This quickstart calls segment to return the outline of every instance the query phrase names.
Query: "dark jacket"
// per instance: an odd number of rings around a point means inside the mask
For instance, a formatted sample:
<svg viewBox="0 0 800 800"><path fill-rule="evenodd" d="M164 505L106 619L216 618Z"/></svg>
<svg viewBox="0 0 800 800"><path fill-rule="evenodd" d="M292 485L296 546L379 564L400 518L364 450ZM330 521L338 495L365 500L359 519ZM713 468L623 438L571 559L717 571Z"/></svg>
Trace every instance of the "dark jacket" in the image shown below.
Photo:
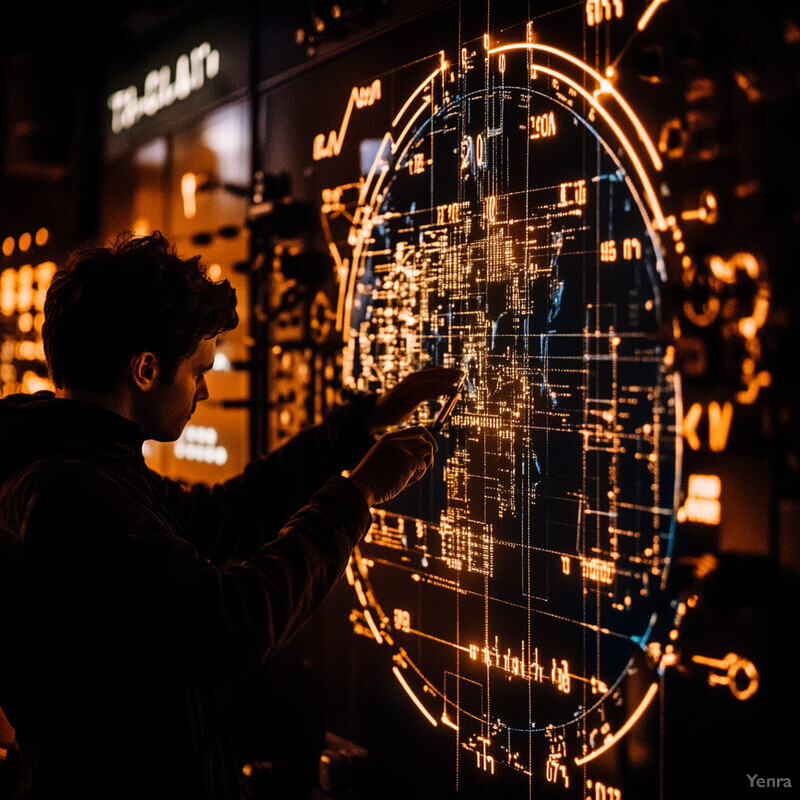
<svg viewBox="0 0 800 800"><path fill-rule="evenodd" d="M201 800L238 797L238 771L217 697L217 687L252 670L293 634L341 576L352 547L368 527L370 516L365 499L340 470L353 467L371 444L358 406L339 410L274 453L249 465L242 475L220 485L187 487L149 471L142 457L142 438L137 424L98 407L41 394L0 399L0 701L24 745L38 757L36 798L161 798Z"/></svg>

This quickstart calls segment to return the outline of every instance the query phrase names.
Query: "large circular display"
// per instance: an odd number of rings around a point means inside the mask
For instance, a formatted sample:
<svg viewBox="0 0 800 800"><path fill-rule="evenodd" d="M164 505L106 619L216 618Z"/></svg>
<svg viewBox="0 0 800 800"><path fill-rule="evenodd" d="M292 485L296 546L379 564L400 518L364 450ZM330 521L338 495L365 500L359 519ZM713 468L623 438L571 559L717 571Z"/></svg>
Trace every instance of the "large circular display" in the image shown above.
<svg viewBox="0 0 800 800"><path fill-rule="evenodd" d="M609 750L631 728L658 690L654 666L672 617L667 590L679 459L676 421L681 410L660 308L664 268L657 232L664 224L638 151L636 120L598 74L557 50L525 43L480 53L463 51L457 69L443 61L400 110L365 183L357 224L351 233L354 257L346 308L351 335L345 369L352 387L384 391L407 374L432 363L459 367L466 376L465 389L447 428L438 436L440 447L432 474L392 503L375 510L372 530L353 558L347 574L360 600L354 624L385 648L398 681L430 723L458 729L461 754L489 773L503 768L569 786L570 771ZM421 409L418 422L434 417L434 405Z"/></svg>

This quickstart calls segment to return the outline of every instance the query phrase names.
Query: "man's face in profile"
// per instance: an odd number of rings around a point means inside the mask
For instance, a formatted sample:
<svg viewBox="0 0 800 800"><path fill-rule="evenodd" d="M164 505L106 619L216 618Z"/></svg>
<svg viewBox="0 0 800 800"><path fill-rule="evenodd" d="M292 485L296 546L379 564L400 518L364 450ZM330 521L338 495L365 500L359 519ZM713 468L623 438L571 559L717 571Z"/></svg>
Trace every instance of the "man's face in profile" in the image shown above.
<svg viewBox="0 0 800 800"><path fill-rule="evenodd" d="M162 372L157 375L153 386L144 399L141 417L138 421L147 437L159 441L174 441L178 439L195 410L197 403L209 397L205 376L213 367L216 348L216 337L208 339L203 339L192 354L178 365L173 376L165 378Z"/></svg>

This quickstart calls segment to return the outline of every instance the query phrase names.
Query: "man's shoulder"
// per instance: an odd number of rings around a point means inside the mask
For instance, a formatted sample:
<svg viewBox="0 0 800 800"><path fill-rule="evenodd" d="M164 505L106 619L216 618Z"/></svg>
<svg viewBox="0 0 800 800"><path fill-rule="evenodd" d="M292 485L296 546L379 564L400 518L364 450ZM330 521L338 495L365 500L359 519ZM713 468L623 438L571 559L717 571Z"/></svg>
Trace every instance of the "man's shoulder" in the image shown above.
<svg viewBox="0 0 800 800"><path fill-rule="evenodd" d="M18 536L38 542L50 542L54 536L60 540L64 531L71 531L71 541L90 541L113 534L117 537L127 534L150 534L174 529L144 483L127 480L114 472L87 459L59 457L38 460L29 464L0 486L0 515L3 527Z"/></svg>
<svg viewBox="0 0 800 800"><path fill-rule="evenodd" d="M30 508L32 503L54 505L60 505L62 500L69 500L70 506L94 502L103 495L120 497L120 485L104 469L90 459L70 456L55 456L34 460L20 467L0 483L0 506L5 514L15 508L21 511L26 508Z"/></svg>
<svg viewBox="0 0 800 800"><path fill-rule="evenodd" d="M18 485L22 484L43 486L53 482L95 480L100 473L98 465L89 459L73 456L61 455L36 459L20 467L2 482L3 487L9 483Z"/></svg>

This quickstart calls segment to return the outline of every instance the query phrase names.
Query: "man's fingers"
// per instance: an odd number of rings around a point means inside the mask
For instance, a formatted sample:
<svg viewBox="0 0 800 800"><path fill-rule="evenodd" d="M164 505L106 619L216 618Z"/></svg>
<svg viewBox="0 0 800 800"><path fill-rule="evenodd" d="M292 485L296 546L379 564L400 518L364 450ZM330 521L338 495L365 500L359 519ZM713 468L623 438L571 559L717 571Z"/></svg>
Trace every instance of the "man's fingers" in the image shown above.
<svg viewBox="0 0 800 800"><path fill-rule="evenodd" d="M439 367L430 367L407 376L395 389L399 394L421 401L427 399L450 393L455 388L462 373L460 369Z"/></svg>
<svg viewBox="0 0 800 800"><path fill-rule="evenodd" d="M432 467L436 450L438 446L434 438L427 429L422 426L418 426L387 434L387 438L395 438L397 442L413 460L408 464L413 471L408 477L408 485L417 481Z"/></svg>
<svg viewBox="0 0 800 800"><path fill-rule="evenodd" d="M365 421L369 430L375 432L404 422L422 402L450 394L455 390L462 373L459 369L447 367L428 367L407 376L391 389L378 397L372 410Z"/></svg>
<svg viewBox="0 0 800 800"><path fill-rule="evenodd" d="M418 434L432 447L432 453L435 453L438 449L438 444L435 438L428 428L423 426L416 426L410 430L420 433Z"/></svg>
<svg viewBox="0 0 800 800"><path fill-rule="evenodd" d="M383 438L390 439L395 439L408 442L410 446L415 441L429 449L434 453L438 450L438 444L435 438L427 428L423 426L414 426L385 434Z"/></svg>
<svg viewBox="0 0 800 800"><path fill-rule="evenodd" d="M375 444L349 476L363 493L370 505L381 503L395 496L407 486L419 480L432 466L438 445L432 434L423 425L387 433Z"/></svg>
<svg viewBox="0 0 800 800"><path fill-rule="evenodd" d="M448 393L454 389L462 374L461 369L440 367L431 367L408 376L409 386L426 393L444 394Z"/></svg>

